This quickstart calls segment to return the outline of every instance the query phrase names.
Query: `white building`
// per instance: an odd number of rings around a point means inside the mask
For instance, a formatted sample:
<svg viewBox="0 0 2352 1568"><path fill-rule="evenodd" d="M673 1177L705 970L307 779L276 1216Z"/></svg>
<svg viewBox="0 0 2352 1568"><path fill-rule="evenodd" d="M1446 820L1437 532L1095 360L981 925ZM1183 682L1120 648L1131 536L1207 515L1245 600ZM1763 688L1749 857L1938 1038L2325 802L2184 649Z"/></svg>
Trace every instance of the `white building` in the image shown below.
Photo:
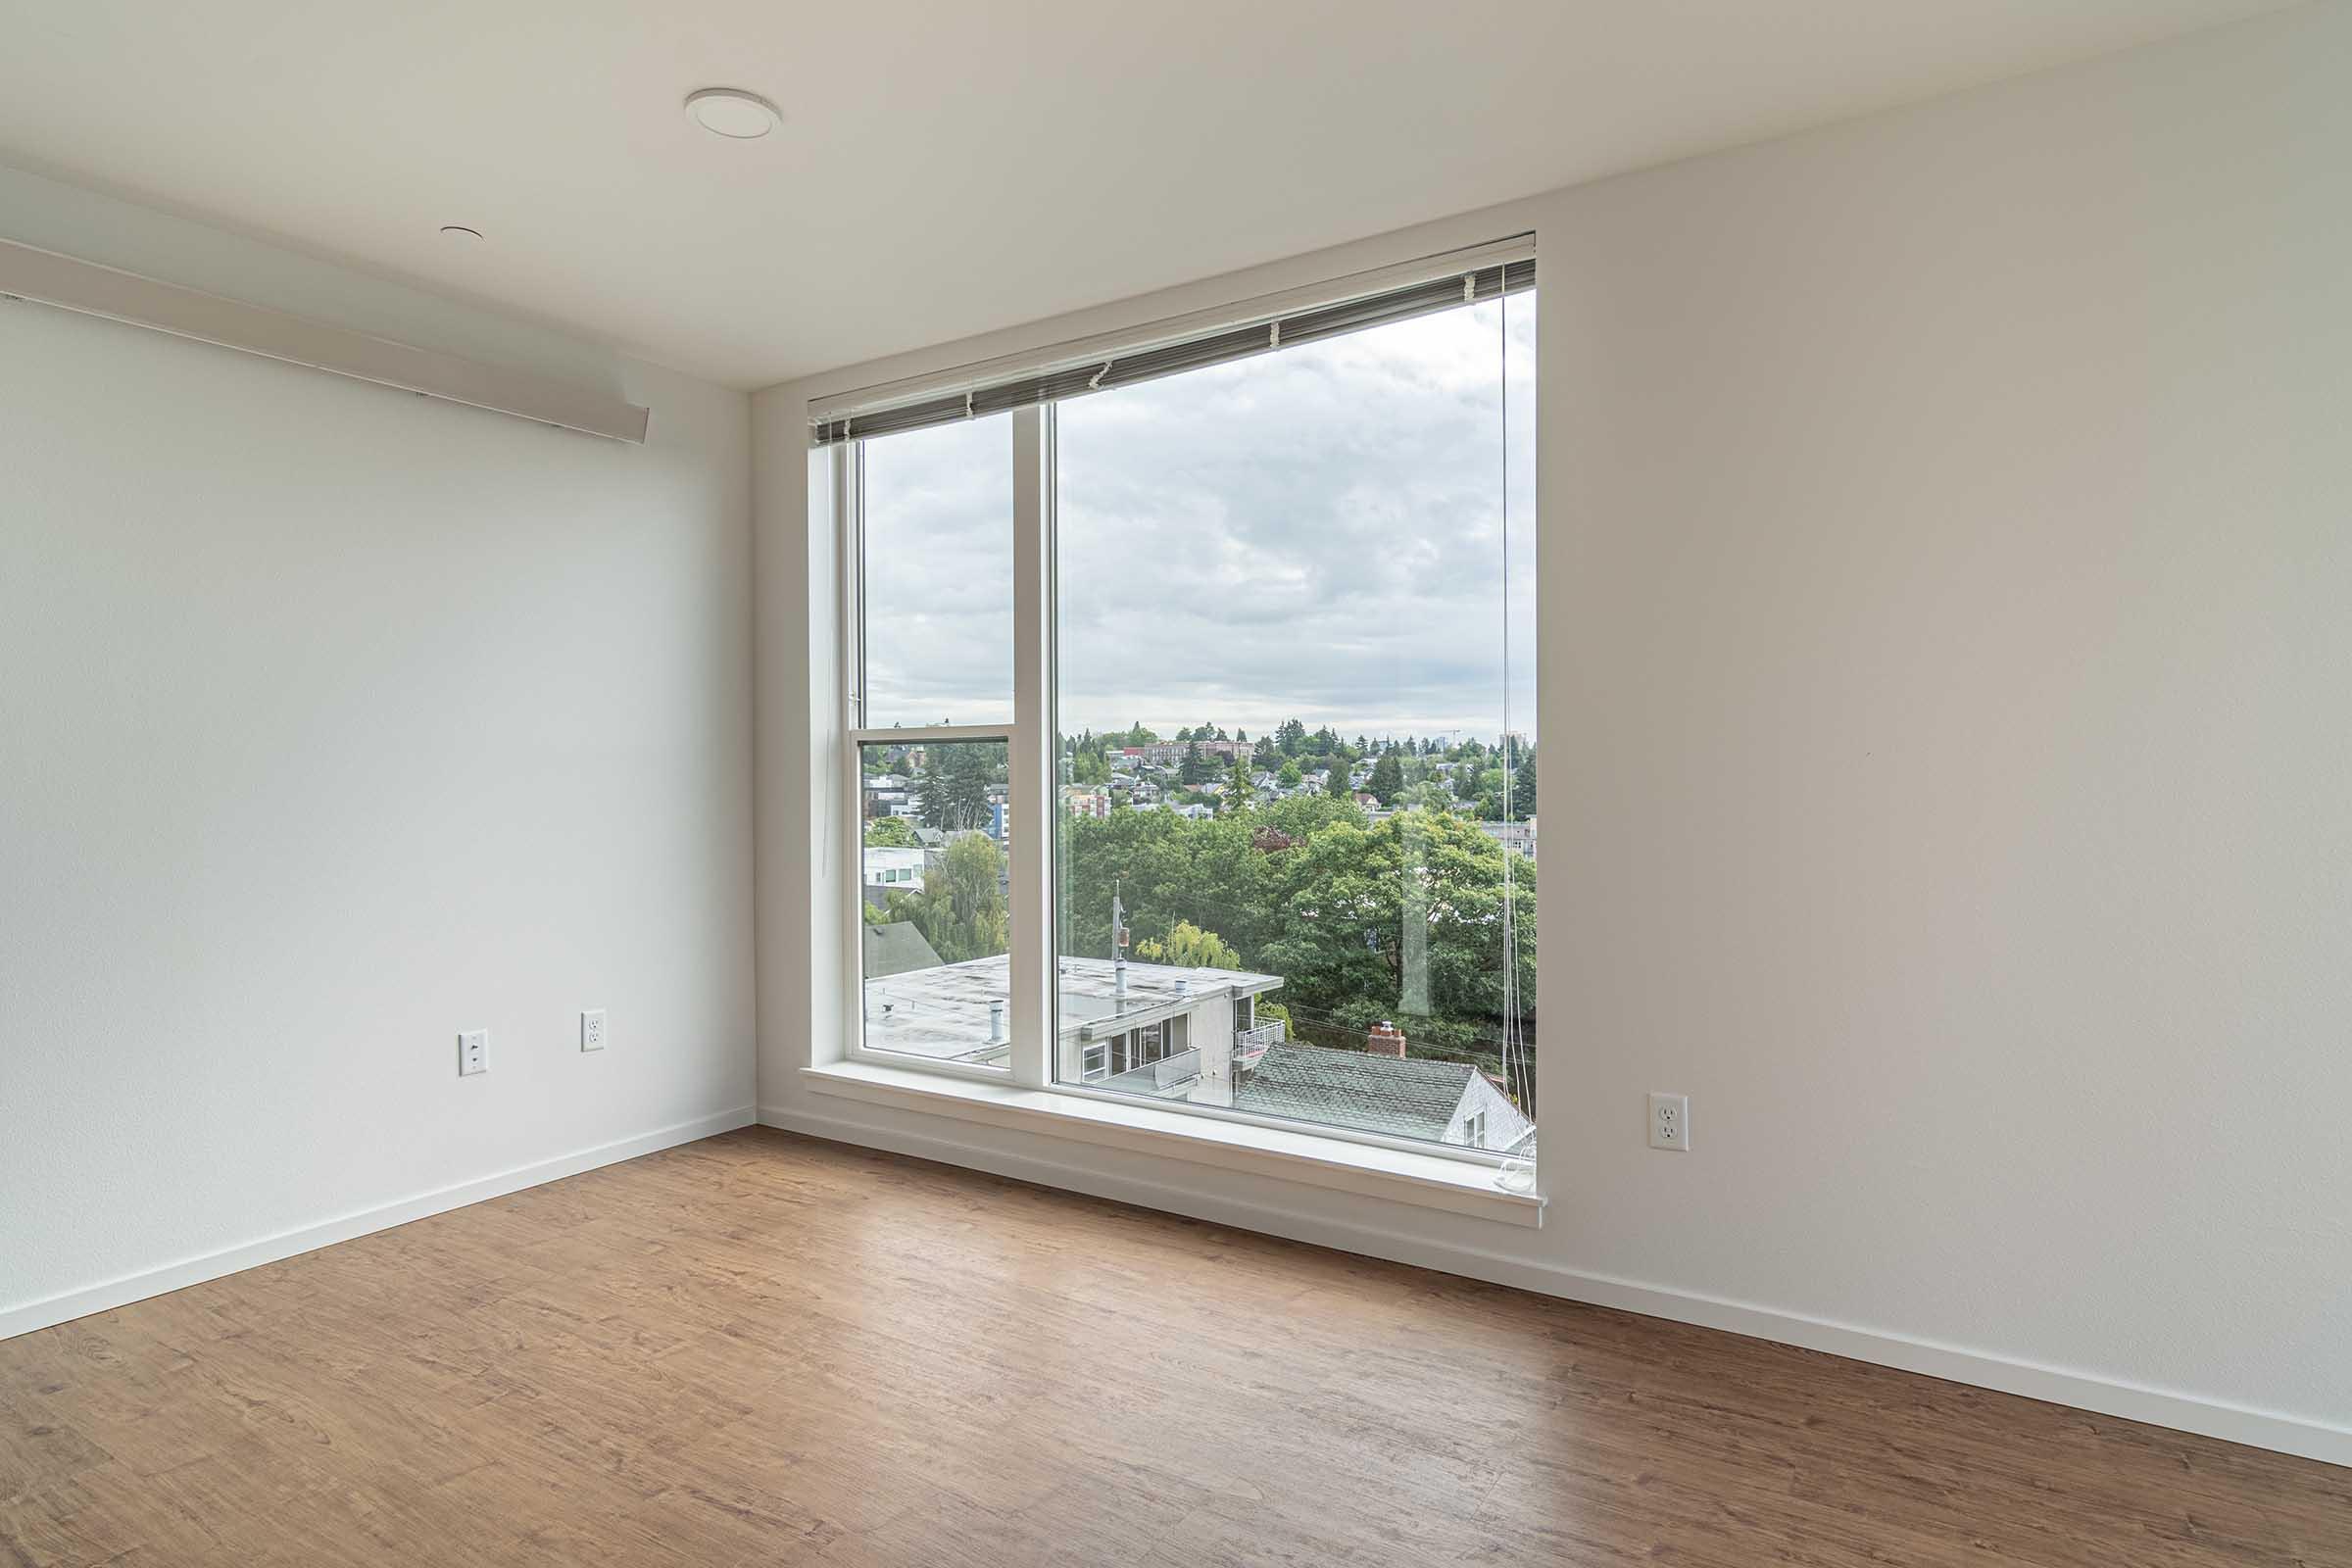
<svg viewBox="0 0 2352 1568"><path fill-rule="evenodd" d="M919 892L923 890L926 851L920 848L869 846L863 849L861 858L861 880L864 886L894 892Z"/></svg>

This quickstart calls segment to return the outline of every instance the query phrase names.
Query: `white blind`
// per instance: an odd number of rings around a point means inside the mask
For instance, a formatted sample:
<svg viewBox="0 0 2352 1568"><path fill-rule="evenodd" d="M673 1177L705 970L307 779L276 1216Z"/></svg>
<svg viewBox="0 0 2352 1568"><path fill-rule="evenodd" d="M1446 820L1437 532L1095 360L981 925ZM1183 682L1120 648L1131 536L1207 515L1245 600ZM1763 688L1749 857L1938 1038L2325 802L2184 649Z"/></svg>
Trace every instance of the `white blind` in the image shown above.
<svg viewBox="0 0 2352 1568"><path fill-rule="evenodd" d="M1027 368L981 370L967 381L931 382L896 402L883 395L845 395L811 418L812 443L819 446L966 419L1137 383L1517 293L1535 286L1536 267L1532 254L1511 257L1508 251L1529 249L1531 241L1461 252L1459 270L1446 269L1445 256L1414 266L1415 278L1243 320L1168 337L1144 328L1131 335L1132 349L1101 348L1081 360L1064 349L1041 354Z"/></svg>

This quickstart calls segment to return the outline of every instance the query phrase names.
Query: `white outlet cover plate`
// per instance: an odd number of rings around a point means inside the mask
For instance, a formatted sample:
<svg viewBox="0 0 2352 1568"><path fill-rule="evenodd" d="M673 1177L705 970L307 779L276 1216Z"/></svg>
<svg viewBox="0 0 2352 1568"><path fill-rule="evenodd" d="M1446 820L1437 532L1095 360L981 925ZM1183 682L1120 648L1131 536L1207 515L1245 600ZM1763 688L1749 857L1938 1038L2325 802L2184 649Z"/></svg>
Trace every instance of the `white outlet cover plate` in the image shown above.
<svg viewBox="0 0 2352 1568"><path fill-rule="evenodd" d="M487 1030L473 1030L462 1032L459 1037L459 1071L462 1076L482 1074L487 1071Z"/></svg>
<svg viewBox="0 0 2352 1568"><path fill-rule="evenodd" d="M1653 1092L1648 1097L1648 1143L1650 1148L1676 1152L1689 1152L1690 1145L1689 1096Z"/></svg>
<svg viewBox="0 0 2352 1568"><path fill-rule="evenodd" d="M580 1051L585 1052L601 1052L607 1047L607 1014L605 1008L582 1010L580 1017Z"/></svg>

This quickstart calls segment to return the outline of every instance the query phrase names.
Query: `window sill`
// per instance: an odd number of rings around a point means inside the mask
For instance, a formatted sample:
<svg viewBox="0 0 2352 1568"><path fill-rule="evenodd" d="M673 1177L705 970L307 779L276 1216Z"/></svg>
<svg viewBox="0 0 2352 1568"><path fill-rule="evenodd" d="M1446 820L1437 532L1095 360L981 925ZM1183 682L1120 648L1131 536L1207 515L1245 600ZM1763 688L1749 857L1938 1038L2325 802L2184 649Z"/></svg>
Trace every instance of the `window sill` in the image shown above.
<svg viewBox="0 0 2352 1568"><path fill-rule="evenodd" d="M1543 1199L1495 1189L1492 1166L1291 1131L1006 1085L983 1083L863 1062L845 1061L801 1069L807 1088L815 1093L1267 1176L1522 1226L1541 1226Z"/></svg>

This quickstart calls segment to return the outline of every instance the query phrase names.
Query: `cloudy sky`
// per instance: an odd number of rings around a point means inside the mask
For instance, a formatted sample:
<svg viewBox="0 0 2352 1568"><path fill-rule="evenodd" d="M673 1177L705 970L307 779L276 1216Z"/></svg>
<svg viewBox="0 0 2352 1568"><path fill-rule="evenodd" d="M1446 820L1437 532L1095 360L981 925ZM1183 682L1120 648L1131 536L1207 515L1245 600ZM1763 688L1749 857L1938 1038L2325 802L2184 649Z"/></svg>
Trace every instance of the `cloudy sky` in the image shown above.
<svg viewBox="0 0 2352 1568"><path fill-rule="evenodd" d="M1258 735L1290 716L1353 735L1499 734L1508 684L1510 725L1534 734L1534 295L1526 294L1066 403L1059 408L1059 708L1064 732L1146 723L1163 734L1206 722ZM874 440L866 453L869 725L998 721L1011 715L1009 416ZM1508 439L1508 598L1503 472Z"/></svg>

